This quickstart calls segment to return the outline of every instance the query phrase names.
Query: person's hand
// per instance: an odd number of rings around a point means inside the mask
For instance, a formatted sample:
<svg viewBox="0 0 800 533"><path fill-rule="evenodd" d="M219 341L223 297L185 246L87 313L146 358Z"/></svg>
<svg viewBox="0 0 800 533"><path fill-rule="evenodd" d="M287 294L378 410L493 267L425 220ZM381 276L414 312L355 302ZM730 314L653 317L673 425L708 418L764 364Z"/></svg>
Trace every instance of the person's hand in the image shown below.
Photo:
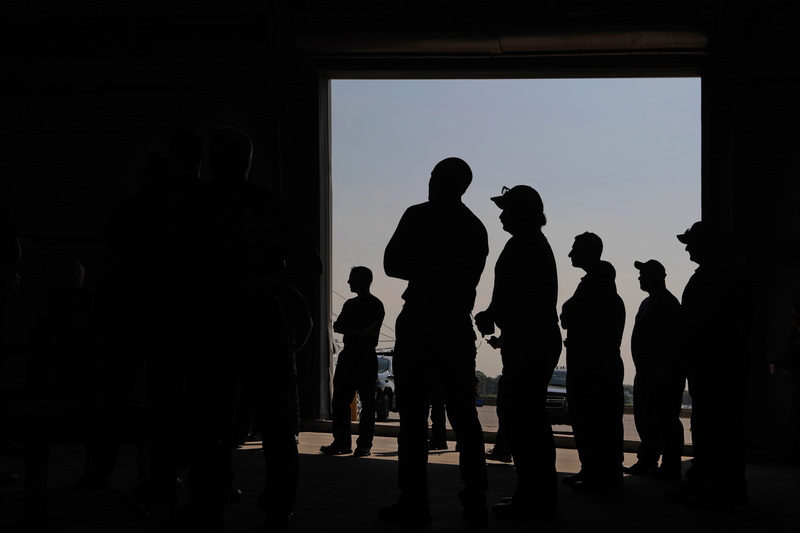
<svg viewBox="0 0 800 533"><path fill-rule="evenodd" d="M487 342L492 348L497 349L501 348L503 343L502 341L502 337L492 336L487 341Z"/></svg>
<svg viewBox="0 0 800 533"><path fill-rule="evenodd" d="M21 278L19 273L15 272L5 277L4 282L5 286L7 290L14 290L14 291L18 290L21 284Z"/></svg>
<svg viewBox="0 0 800 533"><path fill-rule="evenodd" d="M492 335L495 331L494 321L490 314L485 311L483 311L476 314L474 318L476 326L481 334L484 336Z"/></svg>

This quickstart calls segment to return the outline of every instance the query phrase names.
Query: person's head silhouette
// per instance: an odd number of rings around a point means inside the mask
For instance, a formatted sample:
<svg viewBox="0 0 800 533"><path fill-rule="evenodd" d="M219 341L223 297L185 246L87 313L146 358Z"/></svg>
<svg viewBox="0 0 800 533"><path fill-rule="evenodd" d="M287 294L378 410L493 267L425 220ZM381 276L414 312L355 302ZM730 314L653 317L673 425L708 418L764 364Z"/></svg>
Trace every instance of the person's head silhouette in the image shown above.
<svg viewBox="0 0 800 533"><path fill-rule="evenodd" d="M452 157L441 161L433 168L429 182L429 188L428 199L432 202L450 202L459 201L469 186L472 180L472 172L468 164L460 158Z"/></svg>
<svg viewBox="0 0 800 533"><path fill-rule="evenodd" d="M698 264L725 262L731 252L732 242L730 235L721 228L711 223L699 220L683 233L677 236L678 240L685 245L685 249L689 254L690 260Z"/></svg>
<svg viewBox="0 0 800 533"><path fill-rule="evenodd" d="M252 161L253 146L249 137L243 132L235 128L224 128L213 131L209 140L209 163L212 175L215 180L227 182L246 181Z"/></svg>
<svg viewBox="0 0 800 533"><path fill-rule="evenodd" d="M640 286L641 290L650 293L665 288L665 282L666 272L664 266L658 261L652 259L644 262L634 261L634 266L640 271L639 278Z"/></svg>
<svg viewBox="0 0 800 533"><path fill-rule="evenodd" d="M537 191L528 185L518 185L510 189L503 187L501 195L490 199L503 210L500 217L504 230L513 235L517 235L535 230L540 230L546 223L542 199Z"/></svg>
<svg viewBox="0 0 800 533"><path fill-rule="evenodd" d="M180 175L190 176L199 178L199 171L203 156L204 150L204 146L203 139L198 135L190 130L182 129L177 129L172 133L169 144L169 152L168 157L174 172Z"/></svg>
<svg viewBox="0 0 800 533"><path fill-rule="evenodd" d="M368 293L373 279L373 274L371 270L364 266L356 266L351 269L348 281L351 291L359 295Z"/></svg>
<svg viewBox="0 0 800 533"><path fill-rule="evenodd" d="M603 243L599 236L593 233L587 232L575 237L575 240L569 255L573 266L584 270L588 272L593 267L599 264L603 249Z"/></svg>

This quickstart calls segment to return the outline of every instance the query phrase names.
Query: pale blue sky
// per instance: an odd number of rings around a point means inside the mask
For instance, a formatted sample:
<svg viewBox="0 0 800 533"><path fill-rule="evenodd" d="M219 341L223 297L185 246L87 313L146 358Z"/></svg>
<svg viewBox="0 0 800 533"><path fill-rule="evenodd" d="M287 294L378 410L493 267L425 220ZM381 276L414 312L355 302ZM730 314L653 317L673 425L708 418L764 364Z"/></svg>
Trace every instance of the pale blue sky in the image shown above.
<svg viewBox="0 0 800 533"><path fill-rule="evenodd" d="M346 283L350 267L364 264L375 272L373 291L385 304L387 312L383 340L393 337L394 322L402 306L403 281L387 278L382 269L383 250L406 207L426 200L428 179L435 164L446 157L458 156L469 162L475 178L463 201L483 221L489 233L490 255L477 293L476 312L485 308L490 301L494 263L508 237L498 221L500 210L488 199L499 194L502 186L531 185L542 195L549 224L543 228L556 256L559 275L559 306L572 295L583 272L572 267L567 256L575 236L588 230L598 234L605 244L604 258L616 266L618 290L626 304L627 318L622 350L626 366L625 383L633 382L634 370L629 351L630 333L639 304L646 295L639 290L634 260L658 259L667 267L667 286L678 298L695 267L675 237L700 217L700 80L696 78L659 79L547 80L336 80L332 81L333 289L346 298L352 297ZM492 377L502 372L499 354L483 341L478 351L477 368ZM344 301L334 294L333 311L338 313ZM392 342L381 342L381 347L391 348Z"/></svg>

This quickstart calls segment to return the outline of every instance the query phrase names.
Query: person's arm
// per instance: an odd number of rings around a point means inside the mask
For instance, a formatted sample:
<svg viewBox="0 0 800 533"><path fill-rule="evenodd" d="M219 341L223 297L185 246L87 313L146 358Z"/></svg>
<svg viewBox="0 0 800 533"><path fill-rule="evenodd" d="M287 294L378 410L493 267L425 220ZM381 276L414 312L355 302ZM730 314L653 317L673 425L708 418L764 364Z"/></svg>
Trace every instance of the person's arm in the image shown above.
<svg viewBox="0 0 800 533"><path fill-rule="evenodd" d="M2 281L4 287L10 290L15 290L19 287L20 281L19 275L17 272L17 266L21 260L22 252L18 228L15 219L7 202L2 198L0 198L0 218L0 226L2 230L0 246L0 281Z"/></svg>
<svg viewBox="0 0 800 533"><path fill-rule="evenodd" d="M384 269L387 276L405 280L410 280L415 277L416 270L415 265L419 263L420 259L415 252L414 240L420 237L414 233L412 219L407 209L399 223L385 250L384 259Z"/></svg>
<svg viewBox="0 0 800 533"><path fill-rule="evenodd" d="M358 306L352 301L347 301L344 305L341 313L333 325L334 332L347 335L361 335L373 330L376 325L381 325L384 316L382 310L374 309L367 309L367 305Z"/></svg>

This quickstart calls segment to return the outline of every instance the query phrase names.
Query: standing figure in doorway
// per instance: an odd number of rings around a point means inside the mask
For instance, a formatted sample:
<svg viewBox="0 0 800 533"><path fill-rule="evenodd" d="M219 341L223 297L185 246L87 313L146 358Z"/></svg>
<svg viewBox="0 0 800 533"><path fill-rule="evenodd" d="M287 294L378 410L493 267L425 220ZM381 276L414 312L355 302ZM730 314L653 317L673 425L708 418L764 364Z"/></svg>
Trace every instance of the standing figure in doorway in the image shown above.
<svg viewBox="0 0 800 533"><path fill-rule="evenodd" d="M348 454L352 452L356 456L370 456L373 441L375 414L376 379L378 368L376 349L385 312L382 302L369 291L374 277L371 270L363 266L352 267L348 281L350 288L357 296L345 302L339 317L333 324L333 331L344 335L344 349L339 355L334 377L334 392L332 401L333 431L333 444L320 447L321 452L330 455ZM350 405L356 392L360 396L362 409L359 424L359 434L354 453L351 448Z"/></svg>
<svg viewBox="0 0 800 533"><path fill-rule="evenodd" d="M448 158L438 163L431 173L427 202L407 208L385 250L384 267L388 276L409 281L403 296L404 307L397 320L394 367L400 414L400 434L398 440L398 483L401 498L394 504L380 509L380 518L408 525L421 525L431 521L428 497L427 471L428 449L427 442L429 409L431 404L431 381L436 378L441 386L449 419L459 445L460 474L465 487L458 495L464 508L463 517L469 524L483 524L487 522L486 491L488 486L482 429L477 415L475 381L476 337L470 315L474 305L476 290L488 252L488 237L483 223L462 203L461 198L472 180L472 171L465 161L458 158Z"/></svg>
<svg viewBox="0 0 800 533"><path fill-rule="evenodd" d="M681 335L689 393L692 398L692 436L694 457L683 486L677 490L666 493L668 498L691 505L700 506L719 503L744 503L748 500L745 473L745 434L744 419L746 388L749 363L748 345L752 318L753 298L750 287L733 254L731 238L722 229L701 220L676 238L684 244L691 260L699 265L684 289L681 305Z"/></svg>
<svg viewBox="0 0 800 533"><path fill-rule="evenodd" d="M625 319L624 305L616 290L614 266L601 259L603 243L595 233L586 232L576 237L569 256L574 266L586 272L572 297L563 304L561 316L562 327L567 330L567 381L568 399L576 446L582 467L578 474L565 477L563 481L577 490L599 492L615 490L623 480L623 425L622 420L624 404L623 377L624 371L620 351Z"/></svg>
<svg viewBox="0 0 800 533"><path fill-rule="evenodd" d="M685 379L679 364L679 351L676 340L680 307L677 298L668 291L665 284L666 271L661 263L652 259L645 262L635 261L634 266L640 271L639 280L641 289L649 294L643 301L637 313L631 339L631 349L636 371L634 382L634 420L641 443L638 449L636 464L624 469L626 473L634 475L648 475L663 479L681 479L681 460L684 441L684 430L680 418ZM662 466L657 465L660 457Z"/></svg>
<svg viewBox="0 0 800 533"><path fill-rule="evenodd" d="M535 189L525 185L519 185L509 189L503 188L503 195L491 199L503 210L500 216L503 227L511 236L497 260L491 305L474 318L482 335L494 334L495 324L502 330L499 340L503 365L501 395L502 409L498 409L499 421L506 433L518 478L517 487L510 501L504 501L493 506L492 512L500 518L517 518L525 516L548 518L556 510L557 486L554 437L546 408L548 384L562 350L562 339L558 324L557 305L557 271L553 252L541 229L546 223L542 199Z"/></svg>

